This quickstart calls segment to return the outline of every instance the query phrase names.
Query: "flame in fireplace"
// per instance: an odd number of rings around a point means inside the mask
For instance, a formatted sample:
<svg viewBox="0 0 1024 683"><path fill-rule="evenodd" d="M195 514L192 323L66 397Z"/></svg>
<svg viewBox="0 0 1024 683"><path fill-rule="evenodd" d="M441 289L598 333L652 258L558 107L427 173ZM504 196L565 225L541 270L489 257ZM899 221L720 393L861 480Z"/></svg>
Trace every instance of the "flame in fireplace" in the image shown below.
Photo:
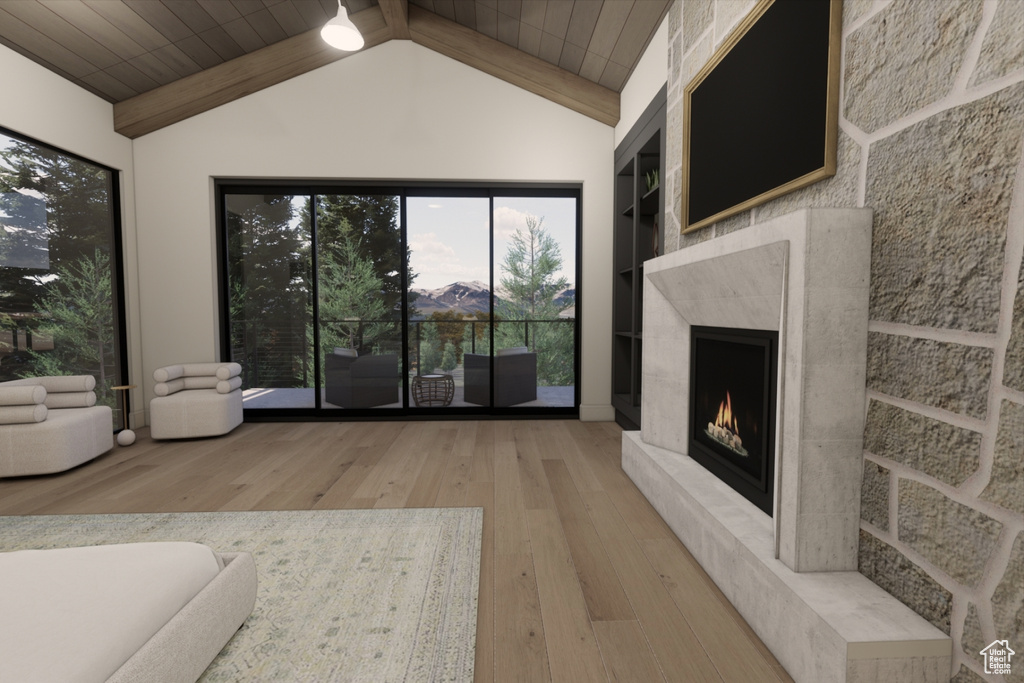
<svg viewBox="0 0 1024 683"><path fill-rule="evenodd" d="M720 444L745 458L748 454L742 444L742 440L739 434L738 421L732 409L730 394L727 390L725 400L720 403L717 415L714 423L709 422L705 434Z"/></svg>
<svg viewBox="0 0 1024 683"><path fill-rule="evenodd" d="M730 430L733 434L739 436L738 424L732 410L731 401L731 397L728 391L726 393L726 400L720 403L717 417L715 422L715 426Z"/></svg>

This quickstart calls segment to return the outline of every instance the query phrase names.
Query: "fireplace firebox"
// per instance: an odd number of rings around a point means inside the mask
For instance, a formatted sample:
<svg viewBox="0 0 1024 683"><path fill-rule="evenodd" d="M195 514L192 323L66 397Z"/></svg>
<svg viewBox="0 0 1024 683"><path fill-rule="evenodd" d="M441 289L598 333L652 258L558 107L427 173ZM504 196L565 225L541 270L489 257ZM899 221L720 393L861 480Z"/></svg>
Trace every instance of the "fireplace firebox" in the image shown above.
<svg viewBox="0 0 1024 683"><path fill-rule="evenodd" d="M773 496L778 333L773 331L691 326L690 436L690 456L771 517Z"/></svg>

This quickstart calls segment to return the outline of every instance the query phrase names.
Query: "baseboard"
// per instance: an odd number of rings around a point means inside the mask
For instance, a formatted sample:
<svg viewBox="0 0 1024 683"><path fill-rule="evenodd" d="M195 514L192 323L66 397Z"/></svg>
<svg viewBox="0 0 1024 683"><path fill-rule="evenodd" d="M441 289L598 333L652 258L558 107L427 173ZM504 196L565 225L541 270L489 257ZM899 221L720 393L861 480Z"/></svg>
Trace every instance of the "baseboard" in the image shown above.
<svg viewBox="0 0 1024 683"><path fill-rule="evenodd" d="M615 417L615 411L611 404L595 405L581 405L579 409L579 417L580 421L589 422L607 422L614 421Z"/></svg>

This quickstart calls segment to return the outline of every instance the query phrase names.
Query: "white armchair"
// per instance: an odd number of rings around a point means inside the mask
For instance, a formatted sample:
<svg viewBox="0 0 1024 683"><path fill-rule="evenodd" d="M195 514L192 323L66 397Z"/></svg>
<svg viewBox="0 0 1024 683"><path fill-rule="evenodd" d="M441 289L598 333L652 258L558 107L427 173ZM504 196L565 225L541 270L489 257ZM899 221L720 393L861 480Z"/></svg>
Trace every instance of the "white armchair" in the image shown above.
<svg viewBox="0 0 1024 683"><path fill-rule="evenodd" d="M112 449L113 445L112 410L106 406L96 406L95 377L82 375L27 378L0 383L0 477L46 474L64 471L88 461Z"/></svg>
<svg viewBox="0 0 1024 683"><path fill-rule="evenodd" d="M153 375L156 385L154 389L156 397L151 400L149 422L152 439L180 439L224 435L243 422L241 386L241 365L237 363L215 363L187 363L158 368Z"/></svg>

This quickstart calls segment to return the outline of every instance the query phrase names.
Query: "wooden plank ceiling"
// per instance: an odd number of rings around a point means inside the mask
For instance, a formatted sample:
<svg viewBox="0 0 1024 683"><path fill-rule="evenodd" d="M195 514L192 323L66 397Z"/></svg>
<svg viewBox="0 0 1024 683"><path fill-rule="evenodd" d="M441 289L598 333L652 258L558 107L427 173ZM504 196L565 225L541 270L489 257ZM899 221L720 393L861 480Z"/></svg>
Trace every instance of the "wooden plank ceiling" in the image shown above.
<svg viewBox="0 0 1024 683"><path fill-rule="evenodd" d="M114 104L115 131L134 138L352 54L329 49L319 38L319 28L337 13L338 0L0 0L0 43ZM612 126L619 120L619 94L666 13L670 0L341 0L366 40L364 50L392 39L409 39Z"/></svg>

